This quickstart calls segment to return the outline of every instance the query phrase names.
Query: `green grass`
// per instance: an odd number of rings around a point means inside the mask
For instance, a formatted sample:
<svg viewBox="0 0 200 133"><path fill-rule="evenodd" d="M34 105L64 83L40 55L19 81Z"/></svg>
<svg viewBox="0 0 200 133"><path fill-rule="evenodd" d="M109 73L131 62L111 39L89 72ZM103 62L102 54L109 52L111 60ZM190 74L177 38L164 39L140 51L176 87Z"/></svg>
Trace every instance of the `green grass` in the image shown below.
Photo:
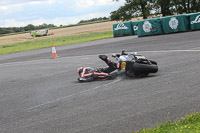
<svg viewBox="0 0 200 133"><path fill-rule="evenodd" d="M144 129L138 132L132 132L135 133L200 133L200 113L193 113L190 115L186 115L186 117L181 119L182 120L179 120L175 122L170 121L164 124L160 125L155 128Z"/></svg>
<svg viewBox="0 0 200 133"><path fill-rule="evenodd" d="M85 34L77 35L62 37L51 38L38 40L29 41L17 43L11 44L0 45L0 54L5 54L12 53L16 52L25 51L36 49L51 47L53 42L55 46L66 45L77 43L85 42L102 39L109 38L113 37L113 33L112 31L108 31L106 32L96 32Z"/></svg>

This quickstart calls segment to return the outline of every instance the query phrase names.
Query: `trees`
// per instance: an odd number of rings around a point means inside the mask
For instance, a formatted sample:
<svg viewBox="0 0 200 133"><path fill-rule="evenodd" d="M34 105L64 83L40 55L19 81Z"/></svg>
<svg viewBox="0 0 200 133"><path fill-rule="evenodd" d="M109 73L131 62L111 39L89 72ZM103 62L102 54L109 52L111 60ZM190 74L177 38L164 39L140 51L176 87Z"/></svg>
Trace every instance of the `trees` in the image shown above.
<svg viewBox="0 0 200 133"><path fill-rule="evenodd" d="M157 10L159 10L161 11L157 13L161 13L163 16L167 16L172 14L172 11L169 9L172 9L173 6L171 2L173 1L170 0L155 0L155 4L156 2L155 6Z"/></svg>
<svg viewBox="0 0 200 133"><path fill-rule="evenodd" d="M171 4L173 7L172 11L174 12L172 13L176 13L181 14L186 13L199 12L200 10L200 1L198 0L171 0Z"/></svg>
<svg viewBox="0 0 200 133"><path fill-rule="evenodd" d="M30 24L24 27L14 27L4 28L0 28L0 34L6 34L20 32L28 31L42 29L54 27L56 27L56 26L52 24L48 24L48 25L44 23L44 24L37 26L33 26L35 25Z"/></svg>
<svg viewBox="0 0 200 133"><path fill-rule="evenodd" d="M110 15L111 20L121 20L126 21L124 20L129 20L134 17L139 15L144 17L143 18L145 19L150 15L154 13L158 14L162 14L162 16L166 16L175 14L176 13L180 14L187 13L196 12L200 11L200 0L124 0L126 1L125 5L119 8L118 10L111 12L111 17ZM115 1L120 1L118 0L112 0Z"/></svg>
<svg viewBox="0 0 200 133"><path fill-rule="evenodd" d="M30 24L24 27L25 32L26 31L33 30L35 30L35 26L31 24Z"/></svg>
<svg viewBox="0 0 200 133"><path fill-rule="evenodd" d="M83 20L79 21L78 25L79 24L86 23L90 22L101 21L109 20L109 18L105 17L102 18L102 17L98 18L95 18L87 20Z"/></svg>
<svg viewBox="0 0 200 133"><path fill-rule="evenodd" d="M111 17L110 15L111 20L115 20L119 21L120 20L124 20L122 21L128 20L134 17L134 14L132 10L133 10L135 9L130 10L132 9L128 9L131 8L129 7L134 8L130 6L132 5L130 4L131 5L127 4L125 6L121 7L116 11L111 12Z"/></svg>
<svg viewBox="0 0 200 133"><path fill-rule="evenodd" d="M150 9L152 8L150 2L152 0L126 0L126 2L125 6L120 7L117 11L115 11L111 12L111 18L112 20L116 18L116 19L123 20L130 20L132 17L142 15L145 20L149 15L150 13ZM118 0L113 0L116 1L120 1Z"/></svg>
<svg viewBox="0 0 200 133"><path fill-rule="evenodd" d="M198 0L188 0L189 5L188 3L189 11L190 12L199 12L200 10L200 1ZM189 2L190 2L190 3L189 4Z"/></svg>

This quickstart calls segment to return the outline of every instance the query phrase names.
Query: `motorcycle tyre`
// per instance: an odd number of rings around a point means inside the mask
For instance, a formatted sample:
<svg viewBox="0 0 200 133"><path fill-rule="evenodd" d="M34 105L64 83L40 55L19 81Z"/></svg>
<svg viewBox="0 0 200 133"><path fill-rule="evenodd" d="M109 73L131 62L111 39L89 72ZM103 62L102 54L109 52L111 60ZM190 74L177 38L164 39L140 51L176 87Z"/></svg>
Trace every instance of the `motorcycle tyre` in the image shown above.
<svg viewBox="0 0 200 133"><path fill-rule="evenodd" d="M158 70L158 66L154 64L143 64L135 62L134 64L133 62L132 69L134 73L137 73L143 74L156 73ZM152 62L155 63L157 62Z"/></svg>

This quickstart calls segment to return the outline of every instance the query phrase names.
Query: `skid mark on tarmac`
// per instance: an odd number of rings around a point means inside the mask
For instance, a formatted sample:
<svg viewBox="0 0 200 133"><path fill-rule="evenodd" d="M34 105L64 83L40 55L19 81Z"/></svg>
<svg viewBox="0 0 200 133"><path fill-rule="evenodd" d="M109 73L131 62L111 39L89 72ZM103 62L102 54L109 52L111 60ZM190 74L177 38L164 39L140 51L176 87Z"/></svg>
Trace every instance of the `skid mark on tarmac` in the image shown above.
<svg viewBox="0 0 200 133"><path fill-rule="evenodd" d="M100 88L104 88L104 87L118 82L122 80L120 79L116 79L118 80L115 80L109 83L98 86L97 86L94 88L83 91L79 93L74 94L63 97L50 101L47 102L33 107L28 108L27 110L31 111L32 110L46 105L57 102L62 100L76 96L78 96L92 91Z"/></svg>

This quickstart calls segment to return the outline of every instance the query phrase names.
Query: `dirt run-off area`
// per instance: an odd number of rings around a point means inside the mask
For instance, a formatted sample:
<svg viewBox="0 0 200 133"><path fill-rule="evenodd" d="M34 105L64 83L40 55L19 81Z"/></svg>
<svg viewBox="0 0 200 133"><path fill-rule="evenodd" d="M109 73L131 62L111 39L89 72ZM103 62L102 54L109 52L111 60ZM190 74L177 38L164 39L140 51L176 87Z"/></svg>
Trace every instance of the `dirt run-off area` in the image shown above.
<svg viewBox="0 0 200 133"><path fill-rule="evenodd" d="M78 26L62 28L58 29L55 29L49 30L48 34L49 34L53 33L54 34L49 36L37 37L33 38L30 34L31 33L27 33L14 35L0 37L0 45L10 44L14 43L27 41L38 40L42 39L58 37L74 35L82 34L87 33L95 32L112 31L113 29L113 24L117 23L119 22L113 21L108 21L110 22L106 22L91 24ZM133 21L142 20L142 18L140 16L139 18L135 18L130 21Z"/></svg>
<svg viewBox="0 0 200 133"><path fill-rule="evenodd" d="M10 44L13 43L27 41L43 39L47 38L51 38L64 36L75 35L87 33L95 32L112 31L112 27L114 23L118 23L114 21L110 21L112 22L107 22L92 24L85 25L79 26L69 27L65 28L55 29L49 30L48 34L49 34L53 33L54 34L49 36L37 37L33 38L30 34L31 33L27 33L14 35L0 37L0 45Z"/></svg>

